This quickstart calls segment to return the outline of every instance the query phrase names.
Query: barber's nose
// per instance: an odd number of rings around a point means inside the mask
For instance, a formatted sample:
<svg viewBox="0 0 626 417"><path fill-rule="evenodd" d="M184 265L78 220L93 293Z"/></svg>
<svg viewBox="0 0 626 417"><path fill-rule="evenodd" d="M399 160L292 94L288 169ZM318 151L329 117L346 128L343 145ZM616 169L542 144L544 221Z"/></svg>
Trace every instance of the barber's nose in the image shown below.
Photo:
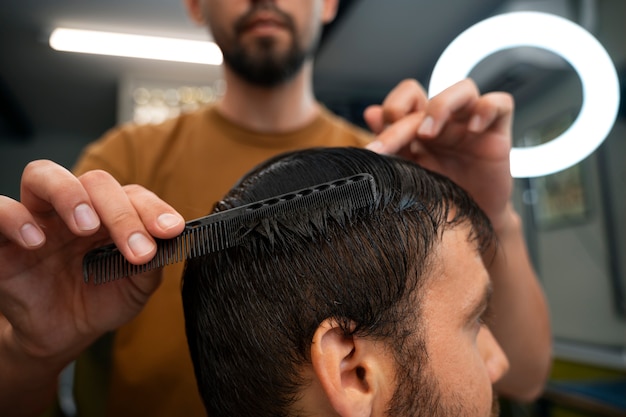
<svg viewBox="0 0 626 417"><path fill-rule="evenodd" d="M509 369L509 362L507 357L489 329L485 325L480 331L478 343L483 357L483 360L487 369L491 383L494 384L504 376Z"/></svg>

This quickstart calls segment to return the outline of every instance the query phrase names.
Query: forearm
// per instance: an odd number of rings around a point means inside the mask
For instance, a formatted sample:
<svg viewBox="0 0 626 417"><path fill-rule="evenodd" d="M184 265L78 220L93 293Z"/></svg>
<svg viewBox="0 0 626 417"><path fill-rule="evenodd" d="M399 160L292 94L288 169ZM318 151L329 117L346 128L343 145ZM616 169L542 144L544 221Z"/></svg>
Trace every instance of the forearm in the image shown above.
<svg viewBox="0 0 626 417"><path fill-rule="evenodd" d="M529 258L519 216L509 204L505 218L500 229L495 231L498 237L498 247L494 258L485 260L493 281L494 289L493 305L494 315L492 331L510 360L510 372L497 384L496 388L500 394L520 401L531 401L541 394L551 366L551 332L547 302Z"/></svg>

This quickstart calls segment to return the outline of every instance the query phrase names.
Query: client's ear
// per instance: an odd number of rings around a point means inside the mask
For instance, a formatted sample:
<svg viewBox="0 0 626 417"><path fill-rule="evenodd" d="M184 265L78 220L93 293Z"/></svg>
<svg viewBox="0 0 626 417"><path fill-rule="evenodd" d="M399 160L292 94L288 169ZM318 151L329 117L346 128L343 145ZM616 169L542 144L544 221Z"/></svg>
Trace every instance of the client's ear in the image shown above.
<svg viewBox="0 0 626 417"><path fill-rule="evenodd" d="M330 404L341 417L366 417L383 415L395 388L394 364L393 357L387 350L382 342L378 342L357 336L345 336L335 320L326 319L318 328L314 335L311 347L311 360L313 369Z"/></svg>

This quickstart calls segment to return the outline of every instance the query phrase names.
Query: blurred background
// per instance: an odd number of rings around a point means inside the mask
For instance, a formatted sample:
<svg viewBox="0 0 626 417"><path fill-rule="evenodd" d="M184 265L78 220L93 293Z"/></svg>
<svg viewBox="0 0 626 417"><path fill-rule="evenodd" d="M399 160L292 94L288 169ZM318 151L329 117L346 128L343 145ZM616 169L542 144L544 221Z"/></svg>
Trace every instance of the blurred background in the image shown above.
<svg viewBox="0 0 626 417"><path fill-rule="evenodd" d="M218 99L224 87L219 66L192 64L57 52L47 44L52 29L59 26L203 40L210 39L205 28L195 27L186 17L181 0L22 0L0 8L0 193L19 199L19 179L23 168L31 159L48 158L70 168L84 146L120 122L153 123ZM555 363L548 389L540 401L533 405L505 404L504 415L571 416L626 416L626 119L623 102L617 120L605 142L588 159L560 173L532 179L516 179L514 201L526 223L526 235L535 265L549 299L555 340ZM342 0L337 19L326 28L316 60L315 93L326 106L355 123L362 124L361 112L368 104L380 102L388 91L404 78L416 78L426 86L436 61L449 43L468 27L490 16L514 10L532 10L552 13L573 21L592 33L606 48L619 73L623 96L626 79L626 2L619 0ZM519 48L491 55L471 71L482 91L503 90L513 94L516 101L514 137L516 147L547 142L569 126L580 110L583 94L578 74L559 56L534 48Z"/></svg>

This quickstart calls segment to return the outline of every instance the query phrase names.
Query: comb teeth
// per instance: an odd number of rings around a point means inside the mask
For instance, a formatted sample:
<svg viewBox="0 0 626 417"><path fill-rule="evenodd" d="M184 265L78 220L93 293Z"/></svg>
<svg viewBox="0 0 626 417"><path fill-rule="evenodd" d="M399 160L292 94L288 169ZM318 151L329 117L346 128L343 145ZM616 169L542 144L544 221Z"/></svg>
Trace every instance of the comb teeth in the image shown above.
<svg viewBox="0 0 626 417"><path fill-rule="evenodd" d="M184 231L176 238L165 240L157 240L157 253L151 261L142 265L132 264L126 260L118 249L112 244L97 248L87 253L83 260L83 276L86 284L93 278L95 285L146 272L189 259L223 250L237 245L241 237L241 227L259 220L301 212L307 209L341 205L355 209L365 207L375 200L377 194L374 179L370 174L365 173L285 194L220 212L187 222Z"/></svg>

